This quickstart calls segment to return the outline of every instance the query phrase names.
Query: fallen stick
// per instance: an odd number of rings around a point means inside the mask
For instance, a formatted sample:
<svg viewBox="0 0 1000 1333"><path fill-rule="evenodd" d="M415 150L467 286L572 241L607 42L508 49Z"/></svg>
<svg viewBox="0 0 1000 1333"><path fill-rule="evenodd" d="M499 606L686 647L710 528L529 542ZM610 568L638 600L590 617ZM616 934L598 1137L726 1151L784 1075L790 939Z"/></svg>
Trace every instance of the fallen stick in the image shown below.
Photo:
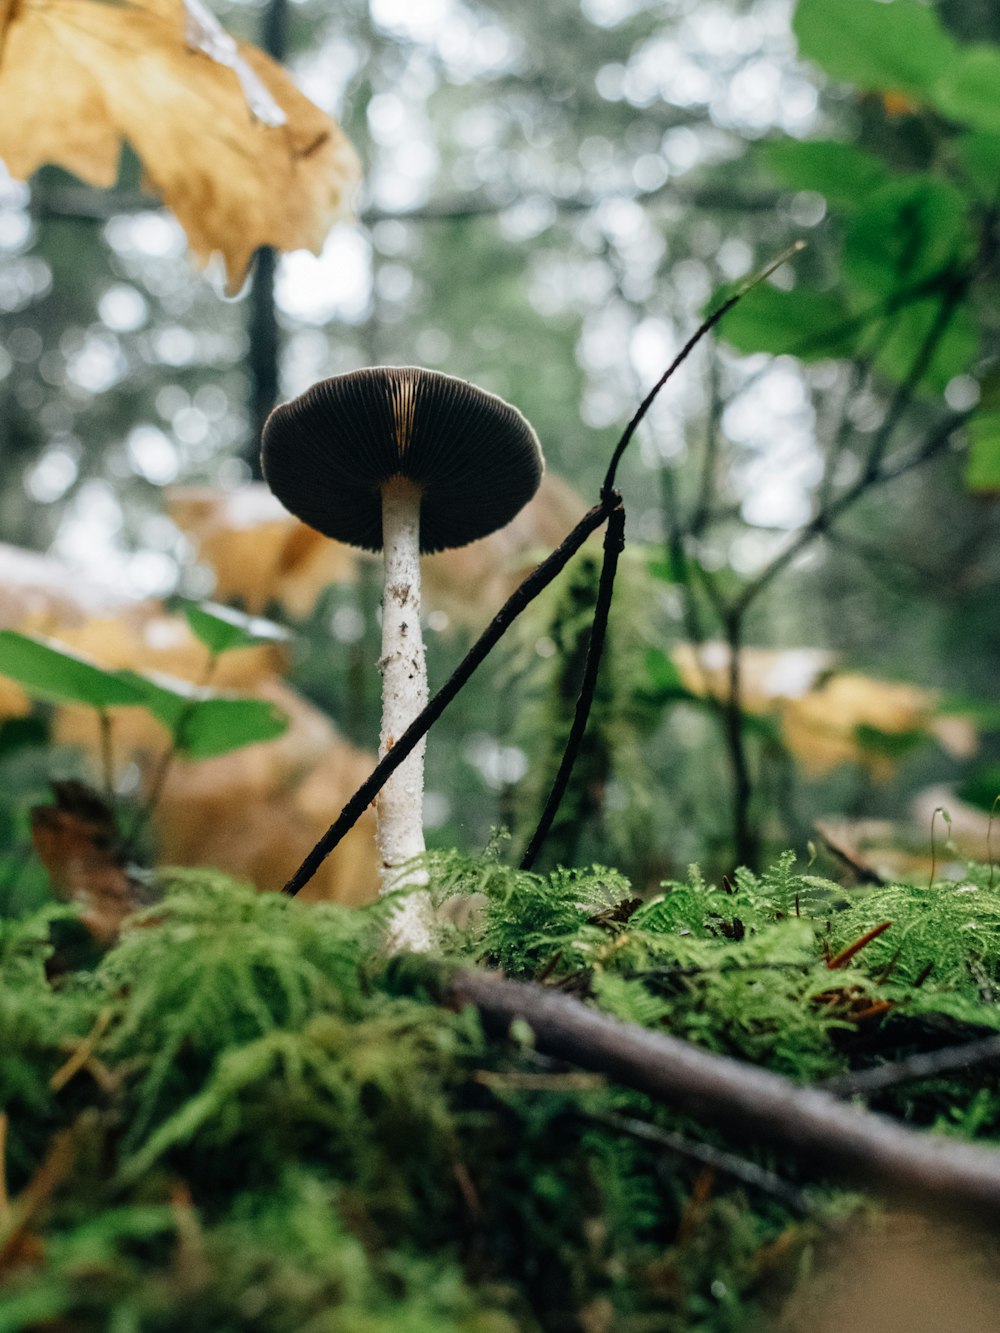
<svg viewBox="0 0 1000 1333"><path fill-rule="evenodd" d="M782 1076L698 1048L682 1040L608 1017L567 995L534 984L512 981L494 973L462 970L452 974L442 999L456 1007L475 1006L487 1030L506 1035L513 1020L524 1020L533 1031L538 1051L605 1074L611 1079L745 1138L760 1138L792 1149L800 1156L818 1164L824 1174L841 1171L865 1186L890 1186L942 1206L951 1205L1000 1215L1000 1150L910 1129L885 1117L844 1104L828 1092L798 1086Z"/></svg>
<svg viewBox="0 0 1000 1333"><path fill-rule="evenodd" d="M868 1097L888 1089L910 1082L938 1077L953 1072L965 1072L981 1064L1000 1062L1000 1036L992 1036L943 1048L936 1051L915 1054L896 1062L842 1075L824 1082L822 1088L838 1097L857 1095Z"/></svg>

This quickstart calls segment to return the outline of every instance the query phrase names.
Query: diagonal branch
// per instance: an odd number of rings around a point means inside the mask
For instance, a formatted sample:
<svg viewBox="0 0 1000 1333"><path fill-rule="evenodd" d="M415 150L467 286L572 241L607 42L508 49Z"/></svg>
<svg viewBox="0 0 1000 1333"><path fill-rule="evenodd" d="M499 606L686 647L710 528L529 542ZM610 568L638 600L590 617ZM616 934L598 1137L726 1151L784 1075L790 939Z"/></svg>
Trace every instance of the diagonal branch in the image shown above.
<svg viewBox="0 0 1000 1333"><path fill-rule="evenodd" d="M937 1209L948 1204L1000 1216L1000 1150L910 1129L877 1114L845 1105L827 1091L800 1087L780 1075L700 1049L679 1039L610 1018L571 997L531 983L516 982L493 973L460 970L452 974L442 998L456 1007L475 1006L488 1030L504 1036L516 1019L526 1022L533 1031L538 1051L604 1074L620 1083L745 1138L752 1136L786 1147L827 1174L836 1171L868 1185L875 1183L932 1201Z"/></svg>
<svg viewBox="0 0 1000 1333"><path fill-rule="evenodd" d="M585 731L594 697L606 633L613 590L619 557L624 547L625 512L620 502L609 513L604 544L604 555L582 682L573 720L561 762L537 826L522 856L520 868L526 870L531 868L549 831L566 791Z"/></svg>
<svg viewBox="0 0 1000 1333"><path fill-rule="evenodd" d="M609 506L602 502L592 508L576 526L559 547L532 572L513 593L463 659L448 680L417 716L342 809L338 817L315 846L282 890L286 895L295 896L314 875L322 863L356 822L390 777L417 745L471 677L522 610L552 582L590 535L605 522L610 511L617 503L617 498Z"/></svg>

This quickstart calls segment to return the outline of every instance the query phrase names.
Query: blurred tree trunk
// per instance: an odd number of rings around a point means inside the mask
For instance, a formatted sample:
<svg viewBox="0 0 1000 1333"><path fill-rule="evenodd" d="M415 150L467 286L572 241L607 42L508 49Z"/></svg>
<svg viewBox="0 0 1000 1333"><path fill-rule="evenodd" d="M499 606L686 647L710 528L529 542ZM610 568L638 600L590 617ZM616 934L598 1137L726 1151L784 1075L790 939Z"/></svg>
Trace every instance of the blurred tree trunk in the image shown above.
<svg viewBox="0 0 1000 1333"><path fill-rule="evenodd" d="M249 357L249 429L246 460L255 479L261 478L260 443L263 426L278 397L281 341L274 296L274 288L277 257L273 249L266 247L258 251L254 270L248 315ZM288 0L270 0L263 17L260 46L277 60L283 60L287 51Z"/></svg>

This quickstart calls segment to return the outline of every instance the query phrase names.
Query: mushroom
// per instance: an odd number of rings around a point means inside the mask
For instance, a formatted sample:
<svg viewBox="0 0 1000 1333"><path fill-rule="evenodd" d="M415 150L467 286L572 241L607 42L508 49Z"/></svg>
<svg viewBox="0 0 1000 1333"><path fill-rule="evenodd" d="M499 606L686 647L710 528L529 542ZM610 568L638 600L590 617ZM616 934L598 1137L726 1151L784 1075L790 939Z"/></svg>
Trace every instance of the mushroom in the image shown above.
<svg viewBox="0 0 1000 1333"><path fill-rule="evenodd" d="M460 379L420 368L371 368L330 377L274 411L266 422L262 442L262 473L276 495L293 514L332 539L385 554L381 667L383 709L379 753L382 758L427 702L426 667L420 621L420 555L462 546L503 526L531 499L540 482L544 465L536 434L522 414L503 400ZM377 799L377 841L382 863L381 892L427 884L427 873L409 864L425 850L422 823L424 746L422 742L388 780ZM427 895L410 894L392 917L391 946L424 950L431 944Z"/></svg>

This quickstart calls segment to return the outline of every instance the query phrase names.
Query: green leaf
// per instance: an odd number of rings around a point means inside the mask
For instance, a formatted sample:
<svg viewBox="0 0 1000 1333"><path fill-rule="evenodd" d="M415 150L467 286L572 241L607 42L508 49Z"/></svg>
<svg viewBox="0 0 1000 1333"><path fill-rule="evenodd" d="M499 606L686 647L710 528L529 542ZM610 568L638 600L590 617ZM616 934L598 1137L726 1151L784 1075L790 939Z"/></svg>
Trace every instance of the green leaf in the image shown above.
<svg viewBox="0 0 1000 1333"><path fill-rule="evenodd" d="M957 694L949 692L939 699L938 713L942 716L956 716L966 718L980 731L1000 731L1000 698L995 702L962 694Z"/></svg>
<svg viewBox="0 0 1000 1333"><path fill-rule="evenodd" d="M908 378L939 318L940 298L931 298L911 303L893 314L885 326L885 333L878 345L874 359L875 366L891 380L900 383ZM967 373L978 349L978 329L969 306L961 303L954 311L939 338L916 388L939 394L956 375Z"/></svg>
<svg viewBox="0 0 1000 1333"><path fill-rule="evenodd" d="M204 759L277 737L287 729L289 719L269 701L220 694L167 676L144 676L124 670L120 675L142 693L141 703L171 731L179 752L192 759Z"/></svg>
<svg viewBox="0 0 1000 1333"><path fill-rule="evenodd" d="M18 682L34 697L48 702L80 704L100 709L116 706L142 704L143 700L137 688L118 673L111 672L55 643L30 637L11 630L0 631L0 673Z"/></svg>
<svg viewBox="0 0 1000 1333"><path fill-rule="evenodd" d="M966 778L958 789L959 798L986 811L992 811L995 802L1000 793L1000 765L995 763L976 768Z"/></svg>
<svg viewBox="0 0 1000 1333"><path fill-rule="evenodd" d="M973 132L961 136L957 142L959 161L967 177L981 200L992 205L1000 198L1000 134Z"/></svg>
<svg viewBox="0 0 1000 1333"><path fill-rule="evenodd" d="M888 183L891 178L889 170L879 158L850 144L834 141L798 141L789 139L763 145L761 150L766 163L777 178L790 189L814 191L824 196L832 205L844 211L854 211L875 190Z"/></svg>
<svg viewBox="0 0 1000 1333"><path fill-rule="evenodd" d="M679 582L678 573L673 561L661 552L658 553L645 555L645 563L647 571L652 578L671 584Z"/></svg>
<svg viewBox="0 0 1000 1333"><path fill-rule="evenodd" d="M918 729L895 732L888 732L864 722L854 727L854 737L859 747L863 750L895 760L901 759L927 740L927 731Z"/></svg>
<svg viewBox="0 0 1000 1333"><path fill-rule="evenodd" d="M30 749L42 748L50 741L49 728L46 721L38 716L8 718L0 724L0 759L5 759L14 754Z"/></svg>
<svg viewBox="0 0 1000 1333"><path fill-rule="evenodd" d="M928 96L950 67L958 48L932 9L913 0L891 0L890 4L875 0L800 0L792 24L801 55L818 63L830 76L868 90L905 91Z"/></svg>
<svg viewBox="0 0 1000 1333"><path fill-rule="evenodd" d="M652 648L646 652L645 663L650 692L658 702L665 702L672 699L698 699L684 684L678 668L671 658L660 649Z"/></svg>
<svg viewBox="0 0 1000 1333"><path fill-rule="evenodd" d="M284 642L291 636L285 628L264 618L249 616L229 607L209 602L196 603L186 602L182 607L189 626L200 642L215 654L264 642Z"/></svg>
<svg viewBox="0 0 1000 1333"><path fill-rule="evenodd" d="M725 339L741 351L795 355L806 361L847 354L850 349L847 333L850 316L838 294L800 288L787 292L765 283L750 292L722 320L720 328Z"/></svg>
<svg viewBox="0 0 1000 1333"><path fill-rule="evenodd" d="M283 734L289 725L287 716L269 701L256 699L218 697L201 702L184 732L181 749L191 758L199 759L221 754L252 744L269 741Z"/></svg>
<svg viewBox="0 0 1000 1333"><path fill-rule="evenodd" d="M843 263L845 278L865 295L885 296L901 289L908 289L940 273L972 251L973 239L967 216L967 202L961 191L950 183L922 175L911 175L888 183L869 197L867 204L850 222L845 239Z"/></svg>
<svg viewBox="0 0 1000 1333"><path fill-rule="evenodd" d="M990 132L1000 131L1000 47L983 43L963 46L940 78L934 90L934 101L937 109L950 118L973 128Z"/></svg>
<svg viewBox="0 0 1000 1333"><path fill-rule="evenodd" d="M970 447L965 476L967 486L973 491L1000 491L1000 411L988 411L976 415L969 424Z"/></svg>

